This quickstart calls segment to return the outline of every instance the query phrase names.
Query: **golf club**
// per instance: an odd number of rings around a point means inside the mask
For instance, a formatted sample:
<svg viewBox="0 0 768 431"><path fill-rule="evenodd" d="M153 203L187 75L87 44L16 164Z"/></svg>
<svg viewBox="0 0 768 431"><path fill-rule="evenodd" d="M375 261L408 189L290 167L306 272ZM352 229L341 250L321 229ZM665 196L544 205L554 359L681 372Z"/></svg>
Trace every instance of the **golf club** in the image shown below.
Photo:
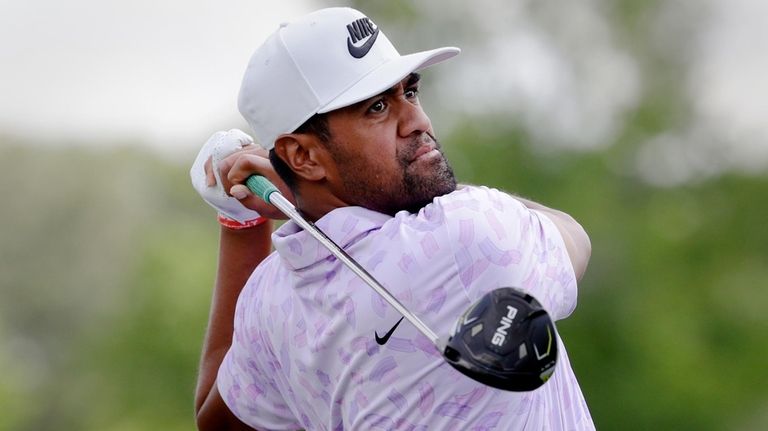
<svg viewBox="0 0 768 431"><path fill-rule="evenodd" d="M330 252L374 290L431 341L449 364L462 373L476 381L500 389L512 391L531 391L543 385L551 376L554 371L557 359L557 336L552 320L537 300L519 289L508 287L497 288L485 294L462 314L456 321L452 333L444 342L423 322L409 310L370 274L314 224L306 220L272 183L262 176L254 175L245 180L247 187L264 201L275 206L327 248Z"/></svg>

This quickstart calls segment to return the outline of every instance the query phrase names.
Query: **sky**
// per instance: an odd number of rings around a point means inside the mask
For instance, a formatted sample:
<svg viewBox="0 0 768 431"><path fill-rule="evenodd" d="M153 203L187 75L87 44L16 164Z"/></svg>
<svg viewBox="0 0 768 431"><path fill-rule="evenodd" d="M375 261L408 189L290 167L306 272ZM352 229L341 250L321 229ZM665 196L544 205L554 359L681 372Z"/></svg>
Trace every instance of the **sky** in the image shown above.
<svg viewBox="0 0 768 431"><path fill-rule="evenodd" d="M53 143L84 141L96 144L134 140L164 151L174 151L199 147L210 134L221 128L244 127L236 108L236 98L243 72L253 50L280 22L311 9L304 1L223 1L138 0L111 2L91 0L72 0L65 2L49 0L0 0L0 132Z"/></svg>
<svg viewBox="0 0 768 431"><path fill-rule="evenodd" d="M235 105L243 70L253 50L280 22L317 8L320 3L308 1L273 1L141 0L113 2L90 0L0 0L0 133L60 145L79 141L99 145L136 142L170 154L194 152L213 131L237 127L248 130ZM639 102L644 89L658 71L646 70L624 45L603 3L597 0L549 3L513 2L500 9L495 1L478 0L470 6L460 0L418 1L411 5L433 21L445 20L448 29L458 20L475 20L473 31L484 30L451 66L443 68L437 80L456 91L436 105L449 114L469 116L501 111L514 116L535 139L565 148L598 149L611 144ZM647 38L683 66L683 91L692 111L688 122L649 138L639 149L636 169L651 181L673 184L724 166L758 171L768 166L768 2L761 0L684 0L660 3L651 17ZM407 36L386 32L397 45ZM451 32L439 36L451 44ZM451 120L443 120L444 129L450 129ZM435 3L446 6L435 12Z"/></svg>

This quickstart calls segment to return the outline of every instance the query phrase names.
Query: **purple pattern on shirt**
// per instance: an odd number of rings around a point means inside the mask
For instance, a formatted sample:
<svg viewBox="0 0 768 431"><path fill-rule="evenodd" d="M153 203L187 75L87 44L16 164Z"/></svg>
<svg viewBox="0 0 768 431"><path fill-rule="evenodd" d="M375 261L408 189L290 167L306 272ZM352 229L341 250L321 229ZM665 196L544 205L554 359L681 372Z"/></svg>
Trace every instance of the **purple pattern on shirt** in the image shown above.
<svg viewBox="0 0 768 431"><path fill-rule="evenodd" d="M526 429L589 429L593 428L586 405L568 363L565 347L554 376L542 389L527 394L501 392L476 383L446 365L435 345L404 320L383 347L376 343L374 334L383 335L401 316L305 232L289 221L273 235L273 242L280 255L272 255L262 263L241 292L236 313L233 345L221 366L217 381L225 402L240 419L257 429L394 429L398 430L457 429L477 430ZM544 214L529 210L513 198L491 189L468 187L437 199L418 214L398 213L394 218L357 207L337 208L316 223L406 305L439 334L449 333L456 317L473 301L493 287L503 285L518 286L534 294L556 319L565 317L575 304L577 285L558 230Z"/></svg>
<svg viewBox="0 0 768 431"><path fill-rule="evenodd" d="M476 423L471 429L472 430L481 431L492 430L496 428L502 416L503 415L501 411L493 411L484 414L480 417Z"/></svg>
<svg viewBox="0 0 768 431"><path fill-rule="evenodd" d="M423 314L430 313L438 314L446 301L447 293L443 286L437 286L431 290L427 301L426 306L423 311Z"/></svg>
<svg viewBox="0 0 768 431"><path fill-rule="evenodd" d="M434 412L440 416L453 418L460 419L467 419L469 414L470 406L465 404L461 404L456 402L445 402L440 404L435 408Z"/></svg>
<svg viewBox="0 0 768 431"><path fill-rule="evenodd" d="M397 409L402 410L407 406L407 402L404 396L399 392L395 389L392 389L387 396L387 399L395 405Z"/></svg>
<svg viewBox="0 0 768 431"><path fill-rule="evenodd" d="M291 362L287 344L283 344L280 351L282 370L286 375L286 376L290 378L291 372Z"/></svg>
<svg viewBox="0 0 768 431"><path fill-rule="evenodd" d="M411 423L405 419L401 418L397 418L395 421L395 429L399 431L399 430L406 431L427 431L428 427L425 425L419 425Z"/></svg>
<svg viewBox="0 0 768 431"><path fill-rule="evenodd" d="M403 273L409 273L416 269L416 260L412 254L408 253L401 254L401 258L398 265L398 266Z"/></svg>
<svg viewBox="0 0 768 431"><path fill-rule="evenodd" d="M307 368L304 364L304 363L300 361L298 359L293 361L295 367L298 371L302 373L306 373L307 372Z"/></svg>
<svg viewBox="0 0 768 431"><path fill-rule="evenodd" d="M464 219L459 221L459 244L464 248L470 247L474 239L474 224L473 220L469 219Z"/></svg>
<svg viewBox="0 0 768 431"><path fill-rule="evenodd" d="M282 312L285 314L289 314L291 312L292 308L292 298L288 297L281 305Z"/></svg>
<svg viewBox="0 0 768 431"><path fill-rule="evenodd" d="M385 250L379 250L373 254L369 260L367 260L364 267L369 271L375 271L379 265L383 262L385 257L387 253Z"/></svg>
<svg viewBox="0 0 768 431"><path fill-rule="evenodd" d="M331 397L329 393L325 390L321 391L319 398L323 400L326 405L329 405L331 402Z"/></svg>
<svg viewBox="0 0 768 431"><path fill-rule="evenodd" d="M296 323L296 330L294 333L293 340L295 347L304 347L307 342L307 332L306 323L303 318Z"/></svg>
<svg viewBox="0 0 768 431"><path fill-rule="evenodd" d="M357 390L355 393L354 399L356 404L357 404L361 407L368 407L369 403L369 399L363 391Z"/></svg>
<svg viewBox="0 0 768 431"><path fill-rule="evenodd" d="M386 310L388 306L385 300L380 297L377 293L371 291L370 294L371 307L373 312L380 318L384 318L386 314Z"/></svg>
<svg viewBox="0 0 768 431"><path fill-rule="evenodd" d="M400 352L407 353L415 352L416 350L412 340L393 336L387 341L386 348L392 350Z"/></svg>
<svg viewBox="0 0 768 431"><path fill-rule="evenodd" d="M310 428L312 425L307 415L303 413L301 415L301 421L302 425L306 428Z"/></svg>
<svg viewBox="0 0 768 431"><path fill-rule="evenodd" d="M251 384L246 387L246 393L249 397L256 398L260 397L266 393L264 389L264 388L261 387L255 384Z"/></svg>
<svg viewBox="0 0 768 431"><path fill-rule="evenodd" d="M262 352L263 346L261 341L259 337L255 334L253 334L247 344L248 345L250 346L251 351L258 355Z"/></svg>
<svg viewBox="0 0 768 431"><path fill-rule="evenodd" d="M455 397L456 401L469 405L473 405L479 402L490 390L488 386L480 386L463 395L459 395Z"/></svg>
<svg viewBox="0 0 768 431"><path fill-rule="evenodd" d="M364 423L372 429L390 430L394 429L394 423L390 417L385 416L373 413L365 415Z"/></svg>
<svg viewBox="0 0 768 431"><path fill-rule="evenodd" d="M359 351L365 351L368 356L373 356L377 354L380 349L378 344L368 336L357 337L351 341L351 345L354 350Z"/></svg>
<svg viewBox="0 0 768 431"><path fill-rule="evenodd" d="M388 239L393 239L398 234L399 230L399 225L395 223L388 223L381 227L381 234L385 236Z"/></svg>
<svg viewBox="0 0 768 431"><path fill-rule="evenodd" d="M433 234L429 233L420 241L421 248L424 254L427 259L431 259L439 252L440 248Z"/></svg>
<svg viewBox="0 0 768 431"><path fill-rule="evenodd" d="M522 257L521 253L517 250L503 250L498 247L488 237L479 243L479 248L483 256L490 262L499 266L508 266L512 264L517 264L521 261Z"/></svg>
<svg viewBox="0 0 768 431"><path fill-rule="evenodd" d="M443 207L446 212L451 212L456 211L462 209L470 209L476 211L480 208L480 204L477 200L473 199L458 199L451 202L443 204Z"/></svg>
<svg viewBox="0 0 768 431"><path fill-rule="evenodd" d="M420 351L428 356L435 357L441 357L441 353L438 351L432 341L427 338L421 334L417 334L413 341L414 346Z"/></svg>
<svg viewBox="0 0 768 431"><path fill-rule="evenodd" d="M490 263L486 259L479 260L475 260L467 250L461 248L455 255L456 260L458 265L459 277L463 285L466 287L470 286L475 280L481 276Z"/></svg>
<svg viewBox="0 0 768 431"><path fill-rule="evenodd" d="M288 249L294 254L299 255L303 254L303 248L301 242L297 240L293 239L288 242Z"/></svg>
<svg viewBox="0 0 768 431"><path fill-rule="evenodd" d="M431 411L435 401L434 390L432 386L427 382L420 382L417 389L419 394L418 404L418 408L422 416L426 416Z"/></svg>
<svg viewBox="0 0 768 431"><path fill-rule="evenodd" d="M316 370L316 372L315 373L320 383L325 387L326 387L331 383L330 380L329 376L321 370Z"/></svg>
<svg viewBox="0 0 768 431"><path fill-rule="evenodd" d="M359 219L353 216L349 216L344 219L344 222L341 227L340 231L347 234L351 233L356 225L358 224L359 220ZM347 241L341 241L343 242L341 243L345 242Z"/></svg>
<svg viewBox="0 0 768 431"><path fill-rule="evenodd" d="M346 365L349 365L352 355L346 351L342 348L338 348L337 351L338 357L340 361Z"/></svg>
<svg viewBox="0 0 768 431"><path fill-rule="evenodd" d="M381 382L387 374L391 373L397 368L397 364L392 356L386 356L378 361L374 366L370 374L369 379L374 382Z"/></svg>
<svg viewBox="0 0 768 431"><path fill-rule="evenodd" d="M506 230L502 224L498 219L496 215L498 211L496 211L489 209L484 212L485 217L490 226L496 234L496 239L503 240L506 236Z"/></svg>

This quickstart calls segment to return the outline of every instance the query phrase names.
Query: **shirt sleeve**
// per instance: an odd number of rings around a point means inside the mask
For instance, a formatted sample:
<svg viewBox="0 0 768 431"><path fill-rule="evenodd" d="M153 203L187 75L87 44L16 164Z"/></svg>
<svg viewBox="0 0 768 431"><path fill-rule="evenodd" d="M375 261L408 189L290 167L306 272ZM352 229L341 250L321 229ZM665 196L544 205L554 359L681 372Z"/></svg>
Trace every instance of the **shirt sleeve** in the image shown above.
<svg viewBox="0 0 768 431"><path fill-rule="evenodd" d="M467 187L442 206L448 227L459 279L470 298L477 299L487 292L500 287L514 287L522 289L536 298L556 321L569 316L576 306L577 290L575 274L560 232L551 220L542 213L525 207L520 201L505 193L484 187Z"/></svg>
<svg viewBox="0 0 768 431"><path fill-rule="evenodd" d="M242 301L247 295L240 295L235 316L235 328L231 347L225 356L217 375L217 385L224 402L238 419L257 430L294 430L302 428L297 422L282 396L273 377L276 375L274 368L278 366L276 361L265 360L263 355L254 353L267 349L257 331L250 331L246 325L248 312L245 310L247 301Z"/></svg>

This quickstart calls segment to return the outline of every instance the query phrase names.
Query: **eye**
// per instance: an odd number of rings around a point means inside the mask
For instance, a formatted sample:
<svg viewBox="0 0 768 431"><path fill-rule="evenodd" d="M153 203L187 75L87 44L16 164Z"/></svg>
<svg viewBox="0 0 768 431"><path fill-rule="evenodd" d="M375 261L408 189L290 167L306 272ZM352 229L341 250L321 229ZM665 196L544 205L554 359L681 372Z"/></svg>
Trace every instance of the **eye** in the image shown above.
<svg viewBox="0 0 768 431"><path fill-rule="evenodd" d="M414 99L418 98L419 93L419 89L416 87L412 87L405 90L404 95L407 99Z"/></svg>
<svg viewBox="0 0 768 431"><path fill-rule="evenodd" d="M386 110L387 106L387 105L384 99L380 99L371 104L371 105L368 109L369 114L370 113L380 113Z"/></svg>

